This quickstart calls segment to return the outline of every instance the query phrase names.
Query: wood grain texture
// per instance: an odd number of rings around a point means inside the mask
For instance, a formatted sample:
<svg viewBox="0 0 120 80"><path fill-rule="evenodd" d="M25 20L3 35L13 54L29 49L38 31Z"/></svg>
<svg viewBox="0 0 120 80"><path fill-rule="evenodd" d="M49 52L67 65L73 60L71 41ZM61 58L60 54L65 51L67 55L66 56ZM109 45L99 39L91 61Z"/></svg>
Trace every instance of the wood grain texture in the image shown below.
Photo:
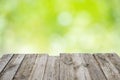
<svg viewBox="0 0 120 80"><path fill-rule="evenodd" d="M38 55L35 63L32 71L28 80L43 80L43 78L46 66L48 55Z"/></svg>
<svg viewBox="0 0 120 80"><path fill-rule="evenodd" d="M120 74L120 58L117 54L113 53L114 54L105 54L105 56L109 58L109 59L119 72Z"/></svg>
<svg viewBox="0 0 120 80"><path fill-rule="evenodd" d="M5 54L7 55L3 55L3 56L0 60L0 74L2 71L10 60L12 58L13 54Z"/></svg>
<svg viewBox="0 0 120 80"><path fill-rule="evenodd" d="M13 56L13 57L7 65L6 67L0 75L0 80L12 80L20 65L25 55L23 54L17 54Z"/></svg>
<svg viewBox="0 0 120 80"><path fill-rule="evenodd" d="M106 80L106 78L103 72L95 59L92 54L84 54L83 56L87 65L89 65L87 67L91 76L92 80Z"/></svg>
<svg viewBox="0 0 120 80"><path fill-rule="evenodd" d="M45 54L7 54L9 55L4 55L0 60L0 80L120 80L120 57L116 54L62 54L59 56L49 56Z"/></svg>
<svg viewBox="0 0 120 80"><path fill-rule="evenodd" d="M101 67L105 75L108 80L120 80L120 76L119 72L111 62L110 59L103 54L96 54L95 56Z"/></svg>
<svg viewBox="0 0 120 80"><path fill-rule="evenodd" d="M46 67L44 76L43 80L59 80L59 57L54 57L56 56L52 57L54 56L49 56L48 59Z"/></svg>
<svg viewBox="0 0 120 80"><path fill-rule="evenodd" d="M14 80L28 80L29 77L35 63L37 56L38 55L32 54L27 54L24 59L22 63L20 68L19 68L17 73L16 74L14 78Z"/></svg>
<svg viewBox="0 0 120 80"><path fill-rule="evenodd" d="M60 80L92 80L89 74L87 67L87 65L84 60L81 53L80 55L78 54L74 55L70 54L61 54L60 59L61 57L60 66Z"/></svg>

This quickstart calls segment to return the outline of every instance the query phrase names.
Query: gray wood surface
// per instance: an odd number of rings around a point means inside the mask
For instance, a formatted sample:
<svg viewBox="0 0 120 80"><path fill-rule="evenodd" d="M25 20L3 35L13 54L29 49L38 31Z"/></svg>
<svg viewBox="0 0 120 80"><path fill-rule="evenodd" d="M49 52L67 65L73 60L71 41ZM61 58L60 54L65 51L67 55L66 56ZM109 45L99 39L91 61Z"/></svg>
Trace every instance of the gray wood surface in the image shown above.
<svg viewBox="0 0 120 80"><path fill-rule="evenodd" d="M60 80L92 80L89 73L87 67L87 63L86 65L84 58L83 60L82 54L78 54L74 55L70 54L61 54L60 59L61 59L60 64Z"/></svg>
<svg viewBox="0 0 120 80"><path fill-rule="evenodd" d="M0 60L0 80L120 80L120 57L116 54L80 54L76 53L78 54L62 54L59 56L49 56L45 54L13 54L3 55L2 59L1 57Z"/></svg>
<svg viewBox="0 0 120 80"><path fill-rule="evenodd" d="M11 58L12 58L13 54L5 54L7 55L3 55L3 56L0 60L0 74L2 71L5 67Z"/></svg>
<svg viewBox="0 0 120 80"><path fill-rule="evenodd" d="M29 77L35 63L37 56L38 55L33 54L29 54L27 55L26 55L22 63L20 68L19 68L17 73L16 74L14 78L14 80L28 80Z"/></svg>
<svg viewBox="0 0 120 80"><path fill-rule="evenodd" d="M46 66L47 62L47 60L48 56L46 55L38 55L35 63L32 71L28 80L43 80L43 78Z"/></svg>
<svg viewBox="0 0 120 80"><path fill-rule="evenodd" d="M105 75L108 80L120 80L120 76L119 72L111 62L110 59L103 54L96 54L95 56L100 65L100 66L102 69Z"/></svg>
<svg viewBox="0 0 120 80"><path fill-rule="evenodd" d="M19 54L14 55L13 57L7 65L6 67L0 75L0 80L12 80L14 76L17 71L17 70L19 67L24 57L24 55L22 54L17 55Z"/></svg>
<svg viewBox="0 0 120 80"><path fill-rule="evenodd" d="M105 57L106 55L113 64L119 72L120 74L120 59L118 55L116 54L105 54Z"/></svg>
<svg viewBox="0 0 120 80"><path fill-rule="evenodd" d="M50 56L48 59L45 72L43 80L59 80L59 57L56 57Z"/></svg>
<svg viewBox="0 0 120 80"><path fill-rule="evenodd" d="M106 78L103 72L99 66L97 62L93 56L92 54L84 54L83 56L87 65L87 67L91 76L92 80L106 80Z"/></svg>

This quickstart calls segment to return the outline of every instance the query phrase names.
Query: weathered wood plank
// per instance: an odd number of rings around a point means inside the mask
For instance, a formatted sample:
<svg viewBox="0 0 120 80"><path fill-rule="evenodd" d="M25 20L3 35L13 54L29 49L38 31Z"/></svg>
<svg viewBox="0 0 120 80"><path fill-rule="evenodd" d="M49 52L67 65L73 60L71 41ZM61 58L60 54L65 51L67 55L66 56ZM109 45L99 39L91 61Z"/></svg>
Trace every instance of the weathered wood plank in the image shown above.
<svg viewBox="0 0 120 80"><path fill-rule="evenodd" d="M0 60L0 74L2 71L5 67L11 58L12 58L13 54L6 54L5 56L4 54Z"/></svg>
<svg viewBox="0 0 120 80"><path fill-rule="evenodd" d="M7 65L6 67L0 75L0 80L12 80L20 65L25 55L23 54L17 54L13 56L13 57Z"/></svg>
<svg viewBox="0 0 120 80"><path fill-rule="evenodd" d="M65 55L61 54L60 57L60 80L74 80L74 72L73 74L74 70L73 65L72 56L67 54L66 55L64 54Z"/></svg>
<svg viewBox="0 0 120 80"><path fill-rule="evenodd" d="M60 80L92 80L88 71L87 66L87 65L84 60L81 53L80 55L78 54L73 55L71 54L61 54L60 59L61 57L60 64Z"/></svg>
<svg viewBox="0 0 120 80"><path fill-rule="evenodd" d="M28 80L29 77L35 63L37 56L36 54L27 54L24 59L22 63L20 69L19 67L18 71L15 76L13 80Z"/></svg>
<svg viewBox="0 0 120 80"><path fill-rule="evenodd" d="M106 78L100 67L96 61L92 54L84 54L83 56L87 65L87 67L91 76L92 80L106 80Z"/></svg>
<svg viewBox="0 0 120 80"><path fill-rule="evenodd" d="M48 55L38 55L35 63L32 71L28 80L42 80L44 75L44 73L46 66Z"/></svg>
<svg viewBox="0 0 120 80"><path fill-rule="evenodd" d="M106 55L113 64L119 72L120 74L120 57L116 54L105 54L105 57Z"/></svg>
<svg viewBox="0 0 120 80"><path fill-rule="evenodd" d="M111 62L108 57L107 57L103 54L96 54L95 57L99 63L105 75L108 80L120 80L120 75L118 71L115 67Z"/></svg>
<svg viewBox="0 0 120 80"><path fill-rule="evenodd" d="M59 80L59 57L51 56L48 57L48 62L47 63L45 72L43 80Z"/></svg>
<svg viewBox="0 0 120 80"><path fill-rule="evenodd" d="M0 80L120 80L120 58L118 55L114 54L93 54L95 55L89 54L61 54L60 57L51 56L40 54L11 54L8 55L4 55L0 60Z"/></svg>

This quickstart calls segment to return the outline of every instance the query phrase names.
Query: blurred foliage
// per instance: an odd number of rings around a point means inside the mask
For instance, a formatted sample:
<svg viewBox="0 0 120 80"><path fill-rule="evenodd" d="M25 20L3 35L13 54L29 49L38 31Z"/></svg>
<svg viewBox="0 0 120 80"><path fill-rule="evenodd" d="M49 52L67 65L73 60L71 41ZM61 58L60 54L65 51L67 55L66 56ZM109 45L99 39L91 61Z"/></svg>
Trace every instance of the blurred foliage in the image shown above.
<svg viewBox="0 0 120 80"><path fill-rule="evenodd" d="M120 46L120 41L119 43L120 37L119 38L120 32L120 22L120 4L119 6L120 1L118 0L0 0L0 51L1 53L10 52L43 52L47 53L54 54L54 55L60 52L113 52L120 52L119 48Z"/></svg>

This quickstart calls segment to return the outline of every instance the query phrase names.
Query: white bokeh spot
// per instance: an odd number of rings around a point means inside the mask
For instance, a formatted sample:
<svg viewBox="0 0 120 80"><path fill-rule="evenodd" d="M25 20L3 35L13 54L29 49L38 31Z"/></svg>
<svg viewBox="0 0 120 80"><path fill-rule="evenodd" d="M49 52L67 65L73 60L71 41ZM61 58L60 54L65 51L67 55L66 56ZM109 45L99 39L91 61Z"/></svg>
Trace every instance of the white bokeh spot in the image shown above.
<svg viewBox="0 0 120 80"><path fill-rule="evenodd" d="M4 17L2 16L0 16L0 30L1 30L5 27L6 23L6 21Z"/></svg>
<svg viewBox="0 0 120 80"><path fill-rule="evenodd" d="M67 12L63 12L59 14L58 17L58 23L63 26L67 26L71 24L72 20L72 16L71 13Z"/></svg>

